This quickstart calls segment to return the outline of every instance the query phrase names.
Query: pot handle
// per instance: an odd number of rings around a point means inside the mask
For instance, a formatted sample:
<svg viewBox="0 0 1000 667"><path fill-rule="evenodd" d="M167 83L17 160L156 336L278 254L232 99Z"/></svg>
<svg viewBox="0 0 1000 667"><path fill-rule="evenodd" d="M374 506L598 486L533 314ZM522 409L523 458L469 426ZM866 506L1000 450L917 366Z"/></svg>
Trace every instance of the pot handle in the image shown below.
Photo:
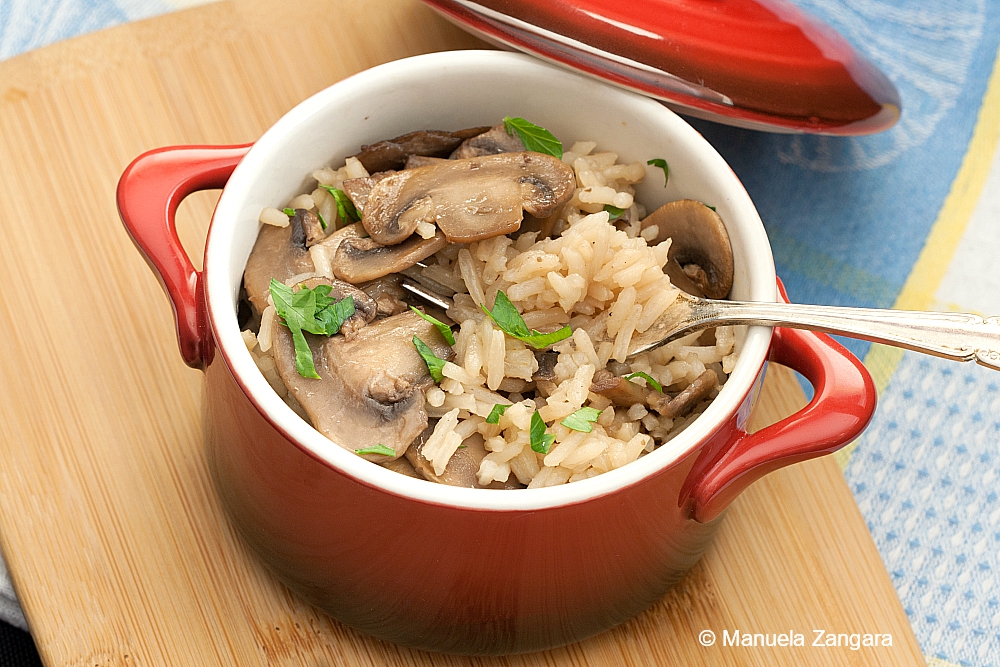
<svg viewBox="0 0 1000 667"><path fill-rule="evenodd" d="M785 328L774 328L769 360L789 367L803 375L814 387L814 395L809 404L789 417L752 434L741 431L721 448L713 461L696 463L697 474L690 495L693 518L701 522L713 520L750 484L768 473L788 465L834 452L859 436L871 419L876 405L876 391L869 373L860 360L826 334ZM788 301L784 288L779 279L778 287L782 300Z"/></svg>
<svg viewBox="0 0 1000 667"><path fill-rule="evenodd" d="M175 228L175 215L180 202L187 196L197 191L222 188L252 144L233 146L182 146L159 148L140 155L126 168L119 181L117 192L117 204L124 226L165 290L173 306L181 355L189 366L200 369L204 367L208 341L201 276L182 247Z"/></svg>

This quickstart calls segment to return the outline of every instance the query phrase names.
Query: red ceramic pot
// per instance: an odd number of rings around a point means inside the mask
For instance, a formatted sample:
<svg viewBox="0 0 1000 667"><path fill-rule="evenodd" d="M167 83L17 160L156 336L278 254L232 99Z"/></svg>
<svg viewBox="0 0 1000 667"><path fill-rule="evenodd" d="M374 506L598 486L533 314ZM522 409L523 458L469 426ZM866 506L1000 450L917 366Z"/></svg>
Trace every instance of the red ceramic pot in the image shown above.
<svg viewBox="0 0 1000 667"><path fill-rule="evenodd" d="M731 233L736 263L734 298L768 301L776 298L773 263L762 225L745 191L722 159L695 131L659 103L516 55L496 52L451 52L390 63L342 81L297 106L250 147L175 147L148 152L129 165L118 188L118 203L125 226L163 284L174 306L182 357L205 373L204 424L208 456L217 489L235 527L283 582L340 621L384 640L431 650L475 654L498 654L538 650L578 640L619 624L657 601L700 558L730 501L757 477L784 465L834 451L860 434L876 405L873 384L861 364L828 336L755 327L739 332L739 362L717 398L682 434L630 465L591 479L555 488L512 491L459 489L408 478L365 461L323 437L281 402L258 371L241 339L235 308L243 268L257 234L261 208L281 204L302 189L304 174L355 153L360 145L421 128L457 128L495 123L506 114L529 118L567 141L594 138L629 161L663 157L671 166L666 188L661 170L651 168L636 197L651 208L686 195L716 206ZM745 429L769 359L791 366L815 385L814 400L797 414L750 436ZM195 190L224 187L208 236L203 273L194 270L174 231L173 215L181 199Z"/></svg>

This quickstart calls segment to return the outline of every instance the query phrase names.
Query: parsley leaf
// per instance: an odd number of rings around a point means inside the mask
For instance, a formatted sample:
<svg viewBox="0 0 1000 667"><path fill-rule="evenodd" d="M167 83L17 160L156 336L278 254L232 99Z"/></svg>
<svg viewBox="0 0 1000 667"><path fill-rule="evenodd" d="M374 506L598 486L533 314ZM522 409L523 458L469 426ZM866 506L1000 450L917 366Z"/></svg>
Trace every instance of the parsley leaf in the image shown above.
<svg viewBox="0 0 1000 667"><path fill-rule="evenodd" d="M329 304L324 306L320 310L320 297L317 295L317 311L315 317L318 331L311 331L311 333L322 333L329 336L338 333L346 320L353 316L356 310L353 296L349 295L340 301L329 300Z"/></svg>
<svg viewBox="0 0 1000 667"><path fill-rule="evenodd" d="M552 333L542 333L535 330L529 330L523 319L502 289L497 293L492 313L481 303L481 309L506 333L512 337L522 341L538 350L570 337L572 333L570 327L566 326Z"/></svg>
<svg viewBox="0 0 1000 667"><path fill-rule="evenodd" d="M664 159L660 158L655 158L647 161L647 165L655 166L663 170L665 179L664 183L664 187L666 187L669 177L669 168L667 163Z"/></svg>
<svg viewBox="0 0 1000 667"><path fill-rule="evenodd" d="M530 425L530 445L532 450L538 453L545 454L549 453L551 447L555 439L554 435L546 433L546 425L537 411L532 414Z"/></svg>
<svg viewBox="0 0 1000 667"><path fill-rule="evenodd" d="M603 210L609 213L609 221L613 221L621 218L624 213L626 209L617 208L609 204L604 206Z"/></svg>
<svg viewBox="0 0 1000 667"><path fill-rule="evenodd" d="M716 207L705 204L706 207L710 209L714 212L716 212Z"/></svg>
<svg viewBox="0 0 1000 667"><path fill-rule="evenodd" d="M456 342L455 338L450 326L423 312L413 306L409 306L412 310L425 320L434 325L448 344L454 346Z"/></svg>
<svg viewBox="0 0 1000 667"><path fill-rule="evenodd" d="M510 406L501 404L495 404L490 413L486 418L486 423L494 424L498 424L500 418L506 411L506 409Z"/></svg>
<svg viewBox="0 0 1000 667"><path fill-rule="evenodd" d="M295 358L296 368L300 375L307 378L317 379L321 379L315 368L312 353L301 329L288 327L292 334L295 353Z"/></svg>
<svg viewBox="0 0 1000 667"><path fill-rule="evenodd" d="M527 150L547 154L562 160L563 152L562 143L550 132L522 118L506 116L503 120L504 127L508 134L512 135L516 133Z"/></svg>
<svg viewBox="0 0 1000 667"><path fill-rule="evenodd" d="M587 433L591 432L593 428L592 424L597 421L602 411L591 407L585 407L576 411L562 420L561 424L570 429Z"/></svg>
<svg viewBox="0 0 1000 667"><path fill-rule="evenodd" d="M628 381L634 378L639 377L645 380L649 386L656 390L658 393L663 394L663 390L662 385L649 375L643 372L635 372L623 378Z"/></svg>
<svg viewBox="0 0 1000 667"><path fill-rule="evenodd" d="M415 335L411 340L425 363L432 378L436 382L440 382L443 378L442 370L446 361L436 356L431 348Z"/></svg>
<svg viewBox="0 0 1000 667"><path fill-rule="evenodd" d="M339 217L343 223L355 222L360 221L361 217L354 204L349 197L344 191L328 185L321 184L320 187L324 189L334 197L337 207Z"/></svg>
<svg viewBox="0 0 1000 667"><path fill-rule="evenodd" d="M316 379L320 377L316 371L311 351L305 338L303 332L329 336L338 333L343 323L356 312L353 297L349 296L339 302L329 296L332 288L328 285L319 285L315 288L302 288L297 291L272 278L270 284L270 291L276 312L292 334L293 342L296 354L296 368L301 376Z"/></svg>
<svg viewBox="0 0 1000 667"><path fill-rule="evenodd" d="M391 448L390 448L380 443L370 447L361 449L356 449L355 453L359 455L378 454L388 456L395 456L395 451Z"/></svg>
<svg viewBox="0 0 1000 667"><path fill-rule="evenodd" d="M311 351L303 333L303 328L313 316L315 311L315 294L311 290L307 292L293 293L291 288L278 282L272 278L270 288L276 312L291 332L294 346L296 368L300 375L307 378L320 379L315 367Z"/></svg>
<svg viewBox="0 0 1000 667"><path fill-rule="evenodd" d="M295 215L295 209L287 207L283 208L283 212L286 216L291 217Z"/></svg>

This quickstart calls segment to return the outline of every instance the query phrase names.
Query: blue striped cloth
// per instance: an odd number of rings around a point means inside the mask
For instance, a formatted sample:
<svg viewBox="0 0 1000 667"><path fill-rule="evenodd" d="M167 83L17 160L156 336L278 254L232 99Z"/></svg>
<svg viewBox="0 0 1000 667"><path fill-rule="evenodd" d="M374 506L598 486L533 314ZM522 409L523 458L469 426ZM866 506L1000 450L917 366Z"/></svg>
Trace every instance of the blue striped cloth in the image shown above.
<svg viewBox="0 0 1000 667"><path fill-rule="evenodd" d="M997 56L1000 43L1000 0L794 0L799 5L833 25L895 81L903 99L902 121L889 132L866 138L830 138L767 134L692 121L733 166L758 206L773 246L777 267L794 301L830 304L963 311L1000 316L1000 274L994 268L1000 253L1000 166L996 150L1000 134L1000 80ZM1000 667L1000 373L853 341L844 341L870 368L880 391L880 405L869 431L837 456L929 662L935 666ZM0 0L0 59L93 30L162 13L200 0L36 0L30 3ZM9 581L0 576L0 616L24 626Z"/></svg>

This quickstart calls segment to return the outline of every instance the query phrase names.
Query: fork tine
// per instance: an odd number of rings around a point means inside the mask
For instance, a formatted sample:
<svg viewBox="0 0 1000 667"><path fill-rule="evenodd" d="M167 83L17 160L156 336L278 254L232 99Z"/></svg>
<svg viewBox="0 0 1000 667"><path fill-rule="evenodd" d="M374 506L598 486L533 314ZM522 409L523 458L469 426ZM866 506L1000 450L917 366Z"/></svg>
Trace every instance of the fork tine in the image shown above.
<svg viewBox="0 0 1000 667"><path fill-rule="evenodd" d="M418 283L406 277L401 283L401 287L421 299L446 311L453 306L453 300L450 298L437 293Z"/></svg>

